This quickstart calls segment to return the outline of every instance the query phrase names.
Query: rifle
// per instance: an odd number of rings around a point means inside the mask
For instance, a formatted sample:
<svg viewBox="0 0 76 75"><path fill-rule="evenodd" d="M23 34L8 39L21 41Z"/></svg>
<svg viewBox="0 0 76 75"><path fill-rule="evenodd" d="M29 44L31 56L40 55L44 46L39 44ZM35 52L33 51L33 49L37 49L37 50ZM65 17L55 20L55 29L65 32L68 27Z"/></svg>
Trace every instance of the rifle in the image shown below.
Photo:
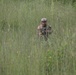
<svg viewBox="0 0 76 75"><path fill-rule="evenodd" d="M41 31L42 35L43 35L45 40L49 39L48 38L48 35L52 33L52 31L51 26L46 26L48 27L43 27Z"/></svg>

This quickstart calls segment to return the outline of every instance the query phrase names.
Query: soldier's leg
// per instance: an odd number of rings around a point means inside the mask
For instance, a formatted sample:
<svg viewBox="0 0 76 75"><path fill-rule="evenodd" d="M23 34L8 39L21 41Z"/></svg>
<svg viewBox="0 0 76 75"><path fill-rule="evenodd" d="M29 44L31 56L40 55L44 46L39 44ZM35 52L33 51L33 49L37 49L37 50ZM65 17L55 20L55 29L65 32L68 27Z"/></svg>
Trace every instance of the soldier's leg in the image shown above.
<svg viewBox="0 0 76 75"><path fill-rule="evenodd" d="M44 35L44 40L47 41L48 39L48 34Z"/></svg>

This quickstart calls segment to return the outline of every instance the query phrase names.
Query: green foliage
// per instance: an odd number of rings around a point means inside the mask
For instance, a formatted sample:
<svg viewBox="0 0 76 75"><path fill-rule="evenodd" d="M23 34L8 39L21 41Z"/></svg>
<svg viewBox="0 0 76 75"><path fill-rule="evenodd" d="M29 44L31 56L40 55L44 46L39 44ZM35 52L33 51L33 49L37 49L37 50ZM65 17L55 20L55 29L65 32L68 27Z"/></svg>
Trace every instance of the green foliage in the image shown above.
<svg viewBox="0 0 76 75"><path fill-rule="evenodd" d="M6 21L4 20L3 19L0 23L0 26L1 30L6 30L8 27L8 25Z"/></svg>
<svg viewBox="0 0 76 75"><path fill-rule="evenodd" d="M76 36L76 9L70 4L63 5L63 0L62 1L62 3L58 0L58 2L53 0L46 0L48 1L43 0L37 1L39 0L30 1L32 0L26 0L26 2L23 0L11 0L1 0L0 5L0 66L0 75L76 75ZM42 17L46 17L48 19L48 23L51 24L53 31L52 35L50 35L48 41L44 41L44 39L40 40L38 38L36 34L37 29L36 31L38 25L40 24L40 20ZM68 0L67 1L68 3Z"/></svg>

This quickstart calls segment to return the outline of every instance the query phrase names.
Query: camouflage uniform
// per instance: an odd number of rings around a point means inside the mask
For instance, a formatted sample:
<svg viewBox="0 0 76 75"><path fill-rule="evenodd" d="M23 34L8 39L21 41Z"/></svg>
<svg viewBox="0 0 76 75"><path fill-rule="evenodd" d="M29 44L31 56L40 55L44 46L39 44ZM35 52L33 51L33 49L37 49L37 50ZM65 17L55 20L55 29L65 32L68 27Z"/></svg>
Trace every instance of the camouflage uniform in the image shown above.
<svg viewBox="0 0 76 75"><path fill-rule="evenodd" d="M46 39L47 41L48 35L52 33L52 29L51 26L47 25L43 27L42 25L39 25L37 29L38 29L38 36L40 37L44 37L45 41Z"/></svg>

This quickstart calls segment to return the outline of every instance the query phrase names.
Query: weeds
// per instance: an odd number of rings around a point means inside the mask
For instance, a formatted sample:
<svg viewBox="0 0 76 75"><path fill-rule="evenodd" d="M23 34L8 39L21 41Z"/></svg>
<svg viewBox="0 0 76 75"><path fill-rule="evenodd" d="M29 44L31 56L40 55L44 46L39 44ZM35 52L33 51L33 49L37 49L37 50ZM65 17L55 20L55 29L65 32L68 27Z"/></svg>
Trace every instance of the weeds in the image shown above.
<svg viewBox="0 0 76 75"><path fill-rule="evenodd" d="M0 74L3 75L76 75L76 51L75 53L76 45L76 27L75 29L76 21L76 13L75 6L73 9L73 6L71 4L67 5L63 5L62 3L58 2L53 2L55 1L50 2L46 2L45 0L40 1L42 2L35 0L30 2L30 1L25 2L24 0L23 1L17 0L16 2L12 1L11 0L9 4L9 0L7 1L1 0L0 11L0 66ZM40 22L40 20L42 17L46 17L48 20L49 24L51 24L53 30L53 34L49 37L48 42L42 41L38 41L38 39L36 35L36 31L37 27ZM49 6L47 5L48 3L49 5ZM50 4L51 3L53 4Z"/></svg>

